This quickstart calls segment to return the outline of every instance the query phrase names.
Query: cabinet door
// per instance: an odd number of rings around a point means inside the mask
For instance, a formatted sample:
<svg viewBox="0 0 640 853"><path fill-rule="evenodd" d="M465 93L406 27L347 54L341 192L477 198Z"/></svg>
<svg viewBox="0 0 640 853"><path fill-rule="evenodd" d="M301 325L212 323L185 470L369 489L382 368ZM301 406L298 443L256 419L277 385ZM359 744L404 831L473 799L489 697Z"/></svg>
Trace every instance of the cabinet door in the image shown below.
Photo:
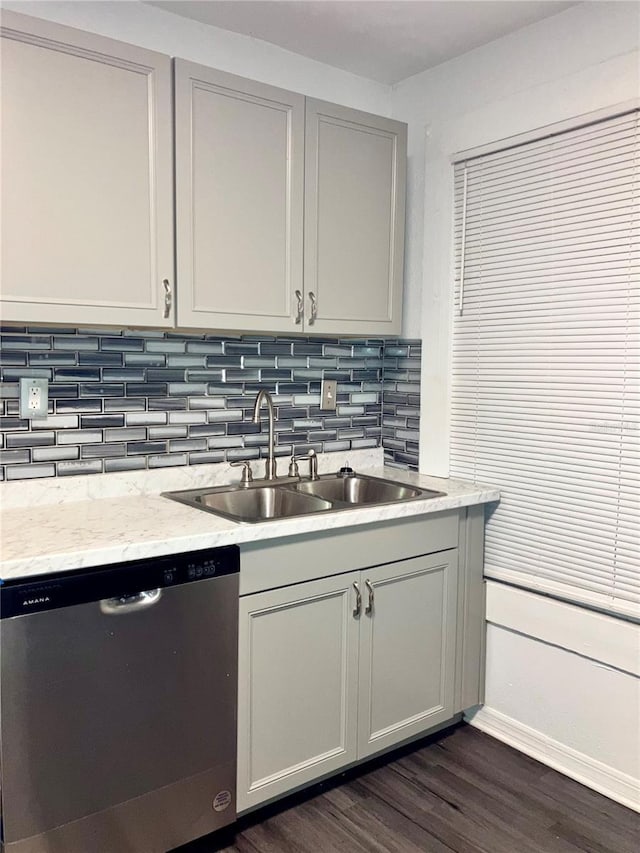
<svg viewBox="0 0 640 853"><path fill-rule="evenodd" d="M355 593L352 585L358 578L358 572L247 596L240 599L238 749L238 810L243 811L342 767L356 759L358 620L354 617Z"/></svg>
<svg viewBox="0 0 640 853"><path fill-rule="evenodd" d="M399 334L401 329L406 167L406 124L307 98L306 111L305 193L305 320L309 331L345 334ZM316 298L317 316L312 318L312 293Z"/></svg>
<svg viewBox="0 0 640 853"><path fill-rule="evenodd" d="M173 217L170 59L162 55L66 27L3 11L1 66L2 145L1 271L3 319L7 321L75 324L172 325L172 316L164 317L164 281L173 286Z"/></svg>
<svg viewBox="0 0 640 853"><path fill-rule="evenodd" d="M361 620L359 676L358 758L366 757L453 717L457 551L450 550L374 568L361 573L363 584L363 613ZM365 585L368 580L373 590L373 598ZM365 608L372 605L369 613Z"/></svg>
<svg viewBox="0 0 640 853"><path fill-rule="evenodd" d="M304 98L298 95L181 60L175 60L177 249L178 323L183 327L300 332L303 324L295 325L297 299L294 291L302 289L302 245L304 118Z"/></svg>

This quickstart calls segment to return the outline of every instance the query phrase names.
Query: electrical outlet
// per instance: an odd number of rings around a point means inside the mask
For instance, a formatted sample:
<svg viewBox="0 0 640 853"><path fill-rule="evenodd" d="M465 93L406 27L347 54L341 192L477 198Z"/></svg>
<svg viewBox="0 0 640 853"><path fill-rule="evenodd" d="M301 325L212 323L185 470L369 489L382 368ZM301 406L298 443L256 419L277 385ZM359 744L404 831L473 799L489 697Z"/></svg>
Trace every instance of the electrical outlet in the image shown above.
<svg viewBox="0 0 640 853"><path fill-rule="evenodd" d="M25 419L46 418L48 413L48 379L26 377L20 379L20 418Z"/></svg>
<svg viewBox="0 0 640 853"><path fill-rule="evenodd" d="M322 381L321 402L321 409L326 410L336 410L336 402L337 384L336 380L329 380L327 379Z"/></svg>

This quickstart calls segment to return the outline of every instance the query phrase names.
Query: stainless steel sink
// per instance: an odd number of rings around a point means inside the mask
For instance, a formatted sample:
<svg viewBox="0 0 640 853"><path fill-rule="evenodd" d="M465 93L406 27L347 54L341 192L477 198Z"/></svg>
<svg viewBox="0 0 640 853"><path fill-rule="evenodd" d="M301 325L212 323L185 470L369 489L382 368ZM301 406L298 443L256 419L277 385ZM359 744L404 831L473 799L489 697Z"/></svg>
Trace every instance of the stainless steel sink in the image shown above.
<svg viewBox="0 0 640 853"><path fill-rule="evenodd" d="M316 480L303 480L292 478L268 485L253 483L243 486L225 486L165 493L166 497L238 522L252 523L329 511L352 509L357 506L387 504L439 497L446 493L419 488L385 479L356 474L351 476L325 475Z"/></svg>
<svg viewBox="0 0 640 853"><path fill-rule="evenodd" d="M297 492L324 498L329 501L357 505L388 503L413 499L438 496L442 493L433 492L387 480L359 475L341 477L333 475L327 478L323 477L315 481L302 481L292 486Z"/></svg>
<svg viewBox="0 0 640 853"><path fill-rule="evenodd" d="M333 505L328 501L317 497L296 492L281 486L256 486L250 488L222 487L205 490L200 489L169 493L164 496L178 501L219 515L235 521L252 522L310 514L331 509Z"/></svg>

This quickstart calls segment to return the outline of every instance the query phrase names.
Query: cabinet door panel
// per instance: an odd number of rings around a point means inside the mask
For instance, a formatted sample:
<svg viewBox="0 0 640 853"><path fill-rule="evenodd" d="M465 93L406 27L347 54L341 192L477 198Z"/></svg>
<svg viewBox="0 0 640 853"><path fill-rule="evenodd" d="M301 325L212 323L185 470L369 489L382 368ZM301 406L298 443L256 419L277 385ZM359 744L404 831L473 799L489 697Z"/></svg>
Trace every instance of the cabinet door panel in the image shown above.
<svg viewBox="0 0 640 853"><path fill-rule="evenodd" d="M181 326L294 332L295 289L302 289L302 198L304 134L304 97L176 59L176 170L177 204L178 320Z"/></svg>
<svg viewBox="0 0 640 853"><path fill-rule="evenodd" d="M2 294L4 319L26 322L100 323L170 325L173 318L164 318L164 278L173 283L173 225L170 58L152 52L32 18L4 12L2 35Z"/></svg>
<svg viewBox="0 0 640 853"><path fill-rule="evenodd" d="M387 119L312 100L307 98L305 173L305 288L317 297L317 318L308 331L366 334L398 334L401 330L401 303L404 241L404 215L406 168L406 125ZM310 319L310 304L308 298L305 314L307 324Z"/></svg>
<svg viewBox="0 0 640 853"><path fill-rule="evenodd" d="M457 551L449 551L362 571L361 578L372 585L374 592L373 610L361 618L360 655L359 757L364 757L419 733L453 715Z"/></svg>
<svg viewBox="0 0 640 853"><path fill-rule="evenodd" d="M238 750L238 810L242 811L341 767L356 759L358 621L353 617L354 597L352 586L359 574L349 574L244 597L240 603Z"/></svg>

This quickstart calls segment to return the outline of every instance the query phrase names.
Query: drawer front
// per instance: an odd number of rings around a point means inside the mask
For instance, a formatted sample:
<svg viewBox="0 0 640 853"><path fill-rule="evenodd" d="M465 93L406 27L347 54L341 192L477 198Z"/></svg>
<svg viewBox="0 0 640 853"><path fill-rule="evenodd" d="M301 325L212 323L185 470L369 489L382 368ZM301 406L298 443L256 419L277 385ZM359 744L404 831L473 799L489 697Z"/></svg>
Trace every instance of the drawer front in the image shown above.
<svg viewBox="0 0 640 853"><path fill-rule="evenodd" d="M458 509L445 512L385 522L278 539L263 543L249 543L241 546L241 563L240 594L245 595L264 590L361 569L457 547L458 543Z"/></svg>

